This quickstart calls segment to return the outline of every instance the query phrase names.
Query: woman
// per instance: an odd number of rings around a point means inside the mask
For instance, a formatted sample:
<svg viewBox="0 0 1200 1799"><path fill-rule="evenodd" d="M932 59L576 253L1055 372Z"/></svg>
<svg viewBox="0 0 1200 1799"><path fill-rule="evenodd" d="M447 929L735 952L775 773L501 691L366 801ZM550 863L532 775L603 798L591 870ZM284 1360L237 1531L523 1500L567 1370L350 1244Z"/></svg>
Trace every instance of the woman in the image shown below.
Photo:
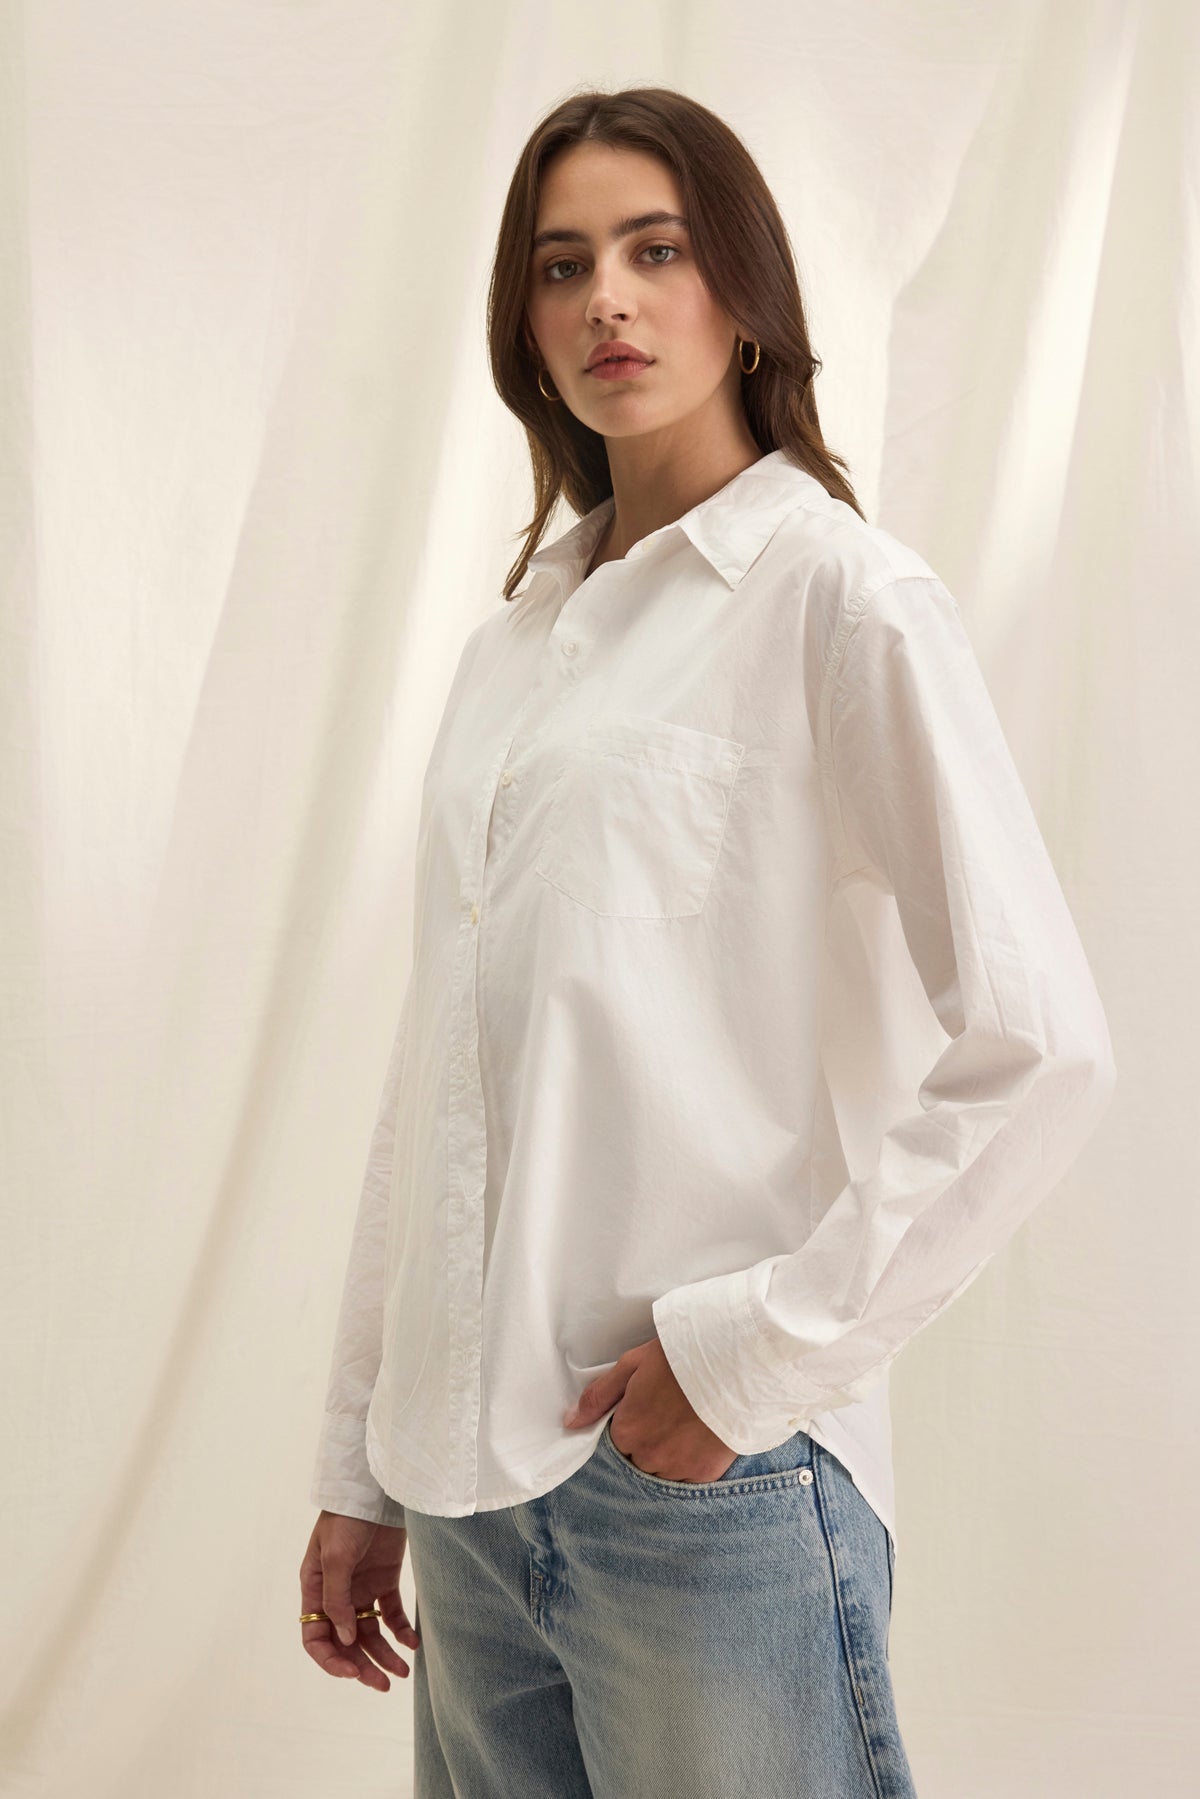
<svg viewBox="0 0 1200 1799"><path fill-rule="evenodd" d="M425 776L418 847L413 969L388 1070L347 1272L312 1498L322 1509L301 1571L305 1647L324 1669L384 1690L408 1669L376 1621L414 1649L416 1793L632 1799L651 1794L911 1795L915 1790L896 1719L887 1655L895 1548L886 1369L903 1345L960 1293L1076 1157L1108 1102L1115 1075L1101 1002L953 599L923 558L865 520L818 424L809 340L784 224L738 137L701 105L666 89L572 96L534 131L509 187L494 271L489 324L496 384L528 431L537 505L504 600L467 638ZM581 516L563 538L536 549L560 492ZM397 1592L405 1544L411 1545L418 1637Z"/></svg>

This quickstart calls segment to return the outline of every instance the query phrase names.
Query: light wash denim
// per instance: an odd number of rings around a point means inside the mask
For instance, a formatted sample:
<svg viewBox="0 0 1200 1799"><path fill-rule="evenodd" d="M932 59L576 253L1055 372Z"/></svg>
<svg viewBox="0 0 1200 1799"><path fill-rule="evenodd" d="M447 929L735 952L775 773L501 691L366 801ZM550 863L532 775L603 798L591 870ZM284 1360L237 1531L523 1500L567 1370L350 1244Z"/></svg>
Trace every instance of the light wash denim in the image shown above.
<svg viewBox="0 0 1200 1799"><path fill-rule="evenodd" d="M405 1509L421 1646L413 1656L416 1799L829 1799L916 1799L898 1727L888 1661L893 1564L889 1534L836 1457L802 1431L772 1450L738 1457L721 1479L704 1484L667 1480L638 1469L611 1441L611 1414L589 1460L569 1478L536 1500L450 1519Z"/></svg>

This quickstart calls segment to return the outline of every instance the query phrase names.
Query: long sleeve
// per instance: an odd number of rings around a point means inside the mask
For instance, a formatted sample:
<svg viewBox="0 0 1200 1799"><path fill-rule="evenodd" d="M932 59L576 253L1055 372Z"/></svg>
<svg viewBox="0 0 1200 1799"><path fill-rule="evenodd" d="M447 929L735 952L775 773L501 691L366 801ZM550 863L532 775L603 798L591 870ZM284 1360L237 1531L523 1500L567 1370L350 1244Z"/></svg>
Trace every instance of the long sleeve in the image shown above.
<svg viewBox="0 0 1200 1799"><path fill-rule="evenodd" d="M901 1348L964 1290L1075 1160L1109 1103L1117 1077L1106 1019L1078 936L954 599L936 577L911 575L853 597L836 632L821 693L818 750L836 882L864 878L894 897L903 935L928 1000L949 1042L919 1083L916 1108L883 1133L873 1167L846 1182L800 1247L742 1269L674 1288L655 1301L654 1317L666 1355L697 1413L741 1454L776 1444L815 1415L861 1399Z"/></svg>
<svg viewBox="0 0 1200 1799"><path fill-rule="evenodd" d="M404 1525L404 1507L387 1494L371 1472L366 1456L364 1428L381 1359L387 1217L394 1155L398 1090L405 1045L408 1005L406 993L381 1093L354 1227L332 1353L324 1413L310 1495L312 1503L324 1509L390 1526Z"/></svg>

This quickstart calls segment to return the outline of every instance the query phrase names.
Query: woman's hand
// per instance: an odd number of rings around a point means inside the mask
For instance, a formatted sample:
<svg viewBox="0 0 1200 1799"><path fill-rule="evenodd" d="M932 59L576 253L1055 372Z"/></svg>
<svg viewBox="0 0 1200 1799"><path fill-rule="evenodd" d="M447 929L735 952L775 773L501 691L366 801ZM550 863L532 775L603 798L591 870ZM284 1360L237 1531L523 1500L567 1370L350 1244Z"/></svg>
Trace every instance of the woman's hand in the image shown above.
<svg viewBox="0 0 1200 1799"><path fill-rule="evenodd" d="M420 1637L408 1619L398 1588L407 1538L406 1530L322 1510L315 1524L300 1570L301 1612L326 1611L329 1620L314 1620L301 1625L304 1649L325 1672L336 1677L352 1676L383 1692L391 1686L383 1668L406 1678L411 1670L382 1634L381 1619L357 1618L355 1613L377 1604L384 1624L413 1651L420 1646ZM339 1637L344 1630L347 1639L344 1646Z"/></svg>
<svg viewBox="0 0 1200 1799"><path fill-rule="evenodd" d="M563 1421L570 1429L589 1425L617 1404L610 1423L610 1435L617 1450L643 1472L670 1480L704 1483L721 1479L737 1458L736 1453L700 1419L677 1380L657 1335L625 1352L611 1368L587 1385Z"/></svg>

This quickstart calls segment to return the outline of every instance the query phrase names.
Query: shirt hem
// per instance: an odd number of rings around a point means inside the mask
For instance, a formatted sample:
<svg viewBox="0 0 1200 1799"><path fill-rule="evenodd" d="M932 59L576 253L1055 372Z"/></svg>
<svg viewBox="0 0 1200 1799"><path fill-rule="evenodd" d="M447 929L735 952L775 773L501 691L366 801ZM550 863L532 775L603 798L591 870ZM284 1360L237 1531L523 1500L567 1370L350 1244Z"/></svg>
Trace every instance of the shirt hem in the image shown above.
<svg viewBox="0 0 1200 1799"><path fill-rule="evenodd" d="M592 1456L608 1421L608 1413L590 1435L582 1438L585 1450L576 1463L560 1473L554 1474L533 1492L523 1488L510 1489L507 1493L478 1501L473 1505L444 1509L446 1502L433 1496L428 1490L395 1481L381 1454L378 1458L372 1453L379 1445L371 1432L367 1433L367 1458L373 1474L386 1493L400 1506L440 1517L466 1517L481 1512L499 1510L543 1497L577 1473ZM873 1498L870 1481L864 1483L844 1457L827 1439L813 1420L807 1428L807 1434L840 1463L888 1533L894 1558L898 1559L894 1528L888 1509L877 1496ZM398 1490L401 1483L407 1488L403 1497Z"/></svg>

